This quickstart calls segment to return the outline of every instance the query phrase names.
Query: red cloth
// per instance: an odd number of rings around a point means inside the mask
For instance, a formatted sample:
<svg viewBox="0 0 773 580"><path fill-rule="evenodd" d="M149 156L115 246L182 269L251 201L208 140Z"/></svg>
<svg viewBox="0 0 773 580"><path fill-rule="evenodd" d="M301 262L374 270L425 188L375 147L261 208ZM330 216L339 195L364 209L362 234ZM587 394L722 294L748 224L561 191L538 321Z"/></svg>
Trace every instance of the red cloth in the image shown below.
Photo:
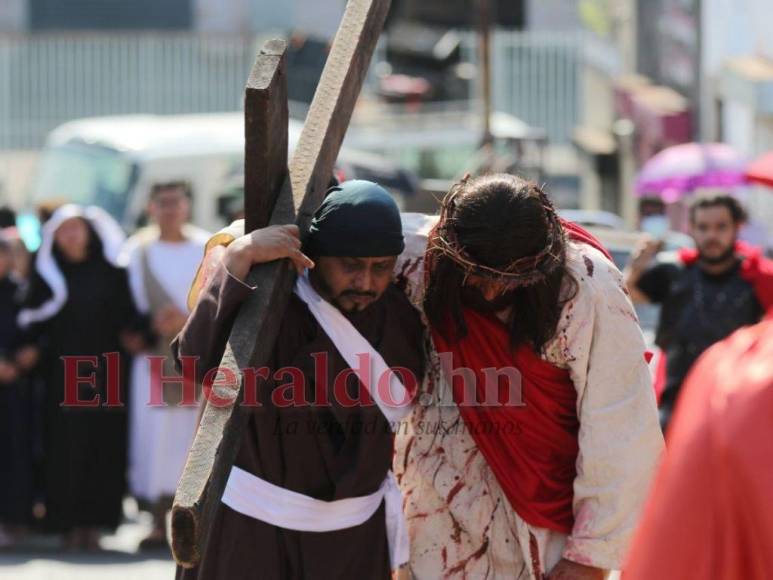
<svg viewBox="0 0 773 580"><path fill-rule="evenodd" d="M576 223L561 219L562 226L570 239L574 241L587 244L595 248L605 255L605 257L614 263L612 256L604 247L598 239L589 232L577 224Z"/></svg>
<svg viewBox="0 0 773 580"><path fill-rule="evenodd" d="M576 410L577 394L568 372L545 361L527 345L512 348L508 331L501 322L470 309L464 309L463 313L468 331L467 336L451 344L433 330L434 343L439 353L449 352L453 354L453 367L471 369L475 376L475 399L467 398L461 379L453 379L452 390L462 418L512 506L523 520L534 526L570 533L573 527L573 484L576 474L579 422ZM484 369L502 369L512 367L520 372L523 406L506 405L509 395L507 379L499 379L496 406L469 405L470 402L486 400L486 377ZM611 260L610 256L597 239L577 224L561 221L569 238L595 247Z"/></svg>
<svg viewBox="0 0 773 580"><path fill-rule="evenodd" d="M773 504L769 499L773 486L773 462L770 455L773 438L773 319L769 318L755 326L744 328L712 347L701 357L686 381L668 433L668 451L660 467L623 575L628 580L680 580L686 578L697 580L766 580L773 577Z"/></svg>
<svg viewBox="0 0 773 580"><path fill-rule="evenodd" d="M757 297L765 312L770 312L773 307L773 261L764 257L760 248L738 241L735 248L737 255L744 257L740 271L741 277L753 286ZM683 248L679 253L680 260L686 265L694 264L699 258L698 250L690 248Z"/></svg>
<svg viewBox="0 0 773 580"><path fill-rule="evenodd" d="M507 330L501 322L489 318L471 309L463 309L468 335L452 345L447 343L439 333L432 331L438 353L453 352L453 368L465 367L472 370L475 376L475 399L466 398L462 381L456 377L453 381L452 388L461 416L515 511L529 524L568 533L573 527L573 484L576 474L578 420L576 412L576 391L567 372L543 360L528 346L521 346L513 351ZM481 406L467 403L485 400L486 386L485 369L513 367L520 371L522 399L526 406L507 405L508 397L507 381L499 379L497 398L498 406Z"/></svg>

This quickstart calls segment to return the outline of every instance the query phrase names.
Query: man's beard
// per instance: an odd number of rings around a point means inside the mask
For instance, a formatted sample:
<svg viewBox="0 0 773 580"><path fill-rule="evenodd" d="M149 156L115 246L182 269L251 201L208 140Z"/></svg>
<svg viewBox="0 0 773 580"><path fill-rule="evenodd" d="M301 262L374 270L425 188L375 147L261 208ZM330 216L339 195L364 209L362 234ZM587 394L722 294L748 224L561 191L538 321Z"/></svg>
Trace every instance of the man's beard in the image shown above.
<svg viewBox="0 0 773 580"><path fill-rule="evenodd" d="M509 290L498 296L492 300L487 300L478 289L473 287L463 286L460 293L461 299L463 305L479 312L493 315L513 305L515 300L516 290Z"/></svg>
<svg viewBox="0 0 773 580"><path fill-rule="evenodd" d="M709 256L704 252L703 248L699 248L699 256L701 261L709 265L714 265L723 263L729 260L734 256L735 252L735 244L732 244L727 248L720 254L716 256Z"/></svg>
<svg viewBox="0 0 773 580"><path fill-rule="evenodd" d="M366 309L375 302L378 296L377 292L361 292L349 289L343 291L336 295L332 289L321 276L315 276L314 281L318 285L321 295L329 302L333 304L340 310L344 312L359 312ZM353 307L349 308L342 307L341 298L364 297L371 298L373 301L363 306L353 301Z"/></svg>
<svg viewBox="0 0 773 580"><path fill-rule="evenodd" d="M345 290L337 296L333 298L333 303L341 310L348 312L362 312L371 306L376 300L379 295L375 292L359 292L352 290ZM346 309L341 303L341 299L348 297L351 298L363 297L361 298L369 298L372 300L364 304L361 304L357 302L352 302L353 307Z"/></svg>

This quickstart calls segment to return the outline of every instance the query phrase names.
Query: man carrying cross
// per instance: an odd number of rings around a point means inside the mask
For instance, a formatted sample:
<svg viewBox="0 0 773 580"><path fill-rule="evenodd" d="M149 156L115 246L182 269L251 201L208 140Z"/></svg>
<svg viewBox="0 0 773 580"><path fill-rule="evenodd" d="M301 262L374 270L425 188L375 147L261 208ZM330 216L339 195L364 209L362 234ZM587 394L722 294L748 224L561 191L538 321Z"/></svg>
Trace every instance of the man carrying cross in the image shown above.
<svg viewBox="0 0 773 580"><path fill-rule="evenodd" d="M411 390L423 379L423 333L419 317L404 295L391 282L394 265L404 246L399 212L389 193L369 181L350 181L331 189L313 218L302 252L297 226L270 227L236 239L227 231L214 238L215 244L231 242L226 249L210 249L209 278L200 289L194 310L173 346L178 356L198 356L198 380L219 362L238 307L254 290L243 282L252 265L289 257L300 272L267 369L246 369L261 380L245 383L244 404L248 405L249 419L210 534L210 540L195 569L178 568L178 580L270 578L390 578L390 570L408 561L407 539L402 521L402 498L391 473L394 437L391 429L410 409Z"/></svg>
<svg viewBox="0 0 773 580"><path fill-rule="evenodd" d="M575 225L559 221L549 200L539 188L514 176L498 175L461 181L445 198L440 218L413 214L402 215L407 245L395 268L397 283L424 313L432 337L427 377L407 427L399 431L394 469L404 494L410 541L410 571L416 580L471 577L567 580L591 580L621 566L648 483L663 445L645 357L643 339L619 274L595 239ZM252 534L245 549L216 523L211 536L218 548L207 548L211 558L221 561L258 551L269 563L286 555L274 540L258 543ZM221 269L205 291L183 339L207 316L226 318L234 298L221 282L227 274ZM518 371L522 400L488 400L487 372ZM270 229L231 245L230 255L243 243L262 256L250 262L289 256L303 266L297 240L282 252L266 253L259 241ZM378 578L332 567L322 558L307 561L302 578ZM298 460L309 466L302 476L314 480L316 457L325 449L287 449L286 461ZM266 420L262 445L286 446ZM349 556L349 543L328 546L342 563ZM420 352L420 341L406 333L403 346ZM338 251L355 251L359 243L347 236ZM182 351L220 353L208 343ZM377 223L379 218L362 216L347 223ZM260 525L222 508L231 517L256 527ZM216 334L224 340L223 322L215 322ZM383 455L379 478L391 460ZM280 537L295 537L296 532L280 530ZM241 275L247 268L231 266L231 272ZM230 479L223 501L231 502ZM318 258L317 275L324 274L322 259ZM344 531L329 534L342 541ZM324 295L337 296L336 285ZM351 468L368 468L364 461ZM350 478L365 477L352 470ZM291 316L284 323L299 323Z"/></svg>
<svg viewBox="0 0 773 580"><path fill-rule="evenodd" d="M440 219L414 215L404 222L408 248L396 267L398 283L427 315L434 340L423 401L411 418L412 430L399 446L395 470L407 498L406 506L411 535L411 570L416 578L465 577L541 579L547 571L551 580L596 578L621 562L649 477L662 446L640 330L618 272L587 235L558 221L551 204L540 190L508 175L463 184L449 194L454 207ZM366 544L364 537L383 538L387 534L347 534L358 527L324 532L297 531L300 525L265 524L272 514L230 514L219 500L239 507L235 493L256 474L241 458L235 464L248 474L231 480L234 453L248 448L240 432L242 414L208 403L177 492L173 514L173 553L182 566L199 566L200 577L242 578L249 572L230 560L247 562L253 577L379 578L388 572L382 540ZM272 45L260 56L247 84L245 198L248 231L268 225L296 222L307 231L308 216L319 205L389 4L388 0L350 0L292 160L286 168L286 92L282 93L282 52ZM216 255L233 250L211 250L212 275L191 321L213 319L203 325L212 335L194 350L217 354L228 337L223 363L227 369L272 362L282 350L282 335L269 356L278 329L299 318L292 308L281 321L292 278L284 263L261 264L250 273L256 290L234 290L233 276L240 259L230 265L231 277ZM453 397L438 399L447 386L436 357L439 350L459 355L461 369L452 361L449 371L477 377L500 366L522 367L524 407L499 405L471 413ZM248 264L289 257L303 267L297 242L264 245L276 235L297 237L297 230L267 229L236 242L233 248L250 248ZM265 543L224 534L225 512L230 520L271 528ZM295 450L309 482L314 482L325 447L310 455L307 448ZM316 292L332 299L347 285L321 286L322 262L318 260ZM229 338L227 322L242 291L251 294L235 321ZM296 498L304 505L326 495L324 483ZM269 438L274 449L283 449L282 429L259 440L256 449ZM432 258L441 239L429 232L443 232L445 267ZM485 426L504 422L517 428L485 434ZM231 404L239 400L239 388L219 389ZM414 352L421 352L421 340L402 339ZM245 381L242 398L250 400L255 389ZM472 428L455 436L450 427L461 424ZM391 295L387 292L357 316L364 314ZM341 308L358 303L339 294ZM381 499L361 488L361 500ZM278 390L267 380L259 392ZM364 476L353 470L347 484ZM267 561L264 568L255 564L258 554ZM282 506L283 502L262 502L263 507ZM249 433L253 433L255 412L251 411ZM476 316L487 323L463 323ZM217 563L210 574L205 561ZM296 290L302 301L304 281ZM363 306L373 297L360 296Z"/></svg>

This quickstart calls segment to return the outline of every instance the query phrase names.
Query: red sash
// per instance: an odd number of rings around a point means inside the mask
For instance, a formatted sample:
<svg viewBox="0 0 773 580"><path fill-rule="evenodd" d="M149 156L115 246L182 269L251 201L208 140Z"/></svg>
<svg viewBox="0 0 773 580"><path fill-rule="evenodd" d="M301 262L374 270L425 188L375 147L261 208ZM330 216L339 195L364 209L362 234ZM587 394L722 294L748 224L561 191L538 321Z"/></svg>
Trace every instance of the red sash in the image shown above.
<svg viewBox="0 0 773 580"><path fill-rule="evenodd" d="M512 349L507 328L499 321L471 309L464 309L463 313L468 331L467 336L450 345L433 329L434 342L439 353L449 352L453 354L453 368L467 367L475 374L474 392L478 401L486 400L486 369L501 369L513 367L520 373L523 406L507 404L512 394L505 377L499 378L496 391L500 405L490 406L475 405L462 382L460 373L452 379L453 395L465 424L493 472L512 506L522 519L531 525L567 533L573 529L573 484L576 474L579 422L576 409L577 394L568 372L543 360L527 344ZM594 246L608 257L608 253L593 236L575 224L563 222L564 229L571 239Z"/></svg>
<svg viewBox="0 0 773 580"><path fill-rule="evenodd" d="M454 368L465 367L474 371L476 400L484 402L486 393L486 377L482 369L514 367L520 372L523 406L507 405L510 393L505 378L499 378L498 400L501 406L475 406L466 394L461 379L455 378L452 385L453 394L463 420L514 509L528 524L567 533L573 528L572 499L578 449L577 435L579 427L576 411L576 392L567 372L539 358L529 346L522 346L513 351L507 331L503 324L470 309L464 309L468 335L450 346L438 333L432 332L438 352L452 352Z"/></svg>

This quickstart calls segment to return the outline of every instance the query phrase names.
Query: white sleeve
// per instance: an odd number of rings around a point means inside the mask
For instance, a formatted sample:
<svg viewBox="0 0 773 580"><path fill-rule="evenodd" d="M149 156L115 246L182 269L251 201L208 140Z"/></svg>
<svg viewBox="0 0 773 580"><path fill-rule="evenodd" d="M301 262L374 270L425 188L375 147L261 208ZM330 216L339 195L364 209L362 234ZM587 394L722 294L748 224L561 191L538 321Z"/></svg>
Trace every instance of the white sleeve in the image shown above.
<svg viewBox="0 0 773 580"><path fill-rule="evenodd" d="M416 213L401 213L405 249L398 259L394 272L395 282L404 292L411 302L419 311L423 313L423 302L425 287L424 255L426 250L428 234L437 222L439 216L432 216Z"/></svg>
<svg viewBox="0 0 773 580"><path fill-rule="evenodd" d="M574 527L563 554L566 559L604 569L619 569L622 565L663 446L651 376L645 357L645 344L634 309L625 291L621 274L601 253L584 245L576 273L580 287L576 298L565 306L562 316L561 349L577 392L577 410L580 423L577 474L574 484Z"/></svg>
<svg viewBox="0 0 773 580"><path fill-rule="evenodd" d="M142 246L136 238L130 238L125 244L122 253L122 260L126 265L131 293L138 310L144 314L148 314L150 309L146 290L144 284L144 280L141 260Z"/></svg>

